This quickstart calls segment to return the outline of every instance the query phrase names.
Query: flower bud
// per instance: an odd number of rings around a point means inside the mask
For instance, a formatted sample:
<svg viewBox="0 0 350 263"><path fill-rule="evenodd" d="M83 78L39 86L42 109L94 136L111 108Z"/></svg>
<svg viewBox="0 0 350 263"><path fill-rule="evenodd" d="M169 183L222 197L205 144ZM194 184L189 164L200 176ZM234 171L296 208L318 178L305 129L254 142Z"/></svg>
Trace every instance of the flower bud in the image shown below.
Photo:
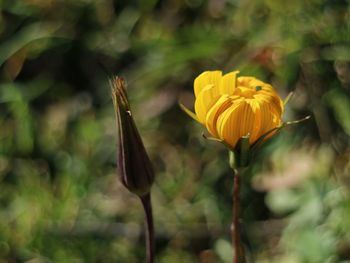
<svg viewBox="0 0 350 263"><path fill-rule="evenodd" d="M116 115L116 119L118 134L117 142L118 144L118 171L124 186L133 193L141 197L149 193L154 179L154 172L151 163L144 146L132 116L123 78L116 77L110 81L112 92L112 96Z"/></svg>

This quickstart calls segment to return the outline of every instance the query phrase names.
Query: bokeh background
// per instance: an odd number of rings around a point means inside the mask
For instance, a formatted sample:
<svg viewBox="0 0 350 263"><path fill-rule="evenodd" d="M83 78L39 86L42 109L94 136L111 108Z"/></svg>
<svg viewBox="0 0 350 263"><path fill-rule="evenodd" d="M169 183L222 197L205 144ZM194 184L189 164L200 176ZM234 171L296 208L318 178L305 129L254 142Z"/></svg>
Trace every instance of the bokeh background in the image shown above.
<svg viewBox="0 0 350 263"><path fill-rule="evenodd" d="M285 129L267 143L255 158L252 166L243 179L242 200L243 234L250 262L297 263L350 262L350 162L349 158L350 112L350 3L344 0L299 0L289 1L267 0L144 0L137 1L95 0L0 0L0 262L100 262L137 263L144 262L143 211L138 199L122 187L116 173L116 129L108 78L115 74L126 78L134 116L158 176L152 190L156 232L156 256L159 263L194 263L231 262L232 254L230 236L232 174L228 166L227 150L220 144L205 140L202 136L204 129L179 110L178 100L191 108L193 104L192 86L194 78L203 71L220 69L226 72L239 69L242 75L253 75L273 84L283 98L291 91L296 91L284 114L284 120L293 120L312 115L310 120Z"/></svg>

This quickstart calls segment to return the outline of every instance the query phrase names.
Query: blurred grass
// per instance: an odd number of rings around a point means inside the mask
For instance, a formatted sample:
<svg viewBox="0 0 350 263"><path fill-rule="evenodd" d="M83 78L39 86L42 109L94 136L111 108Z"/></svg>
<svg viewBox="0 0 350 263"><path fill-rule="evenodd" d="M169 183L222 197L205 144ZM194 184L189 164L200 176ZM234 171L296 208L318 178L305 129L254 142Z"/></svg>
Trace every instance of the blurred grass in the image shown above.
<svg viewBox="0 0 350 263"><path fill-rule="evenodd" d="M244 1L207 0L165 1L61 0L0 0L0 262L144 262L142 210L138 201L121 186L116 174L115 120L107 79L115 73L126 78L134 114L157 173L156 183L153 189L154 210L157 230L157 262L230 262L231 252L229 225L231 214L231 175L228 168L226 151L222 146L203 139L201 135L204 129L183 114L176 103L180 100L190 108L193 102L192 81L203 70L220 69L227 71L238 69L244 74L254 75L273 84L283 98L293 89L295 94L285 112L285 119L290 120L312 114L311 120L283 131L260 152L245 179L242 195L247 248L252 262L280 262L284 263L315 262L350 262L349 125L350 91L349 6L348 1L300 0L285 2L272 0Z"/></svg>

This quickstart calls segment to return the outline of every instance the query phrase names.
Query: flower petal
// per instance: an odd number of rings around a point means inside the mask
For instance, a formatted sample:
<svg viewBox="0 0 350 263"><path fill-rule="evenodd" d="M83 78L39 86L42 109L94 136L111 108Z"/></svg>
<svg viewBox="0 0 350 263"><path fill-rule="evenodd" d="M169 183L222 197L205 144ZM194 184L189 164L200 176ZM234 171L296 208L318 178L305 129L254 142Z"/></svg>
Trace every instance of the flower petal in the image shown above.
<svg viewBox="0 0 350 263"><path fill-rule="evenodd" d="M255 118L253 110L249 103L247 103L247 100L244 100L241 105L242 109L242 113L238 116L239 120L238 122L239 128L239 135L238 139L242 138L241 137L249 135L249 140L250 144L252 143L252 139L253 139L252 135L254 128Z"/></svg>
<svg viewBox="0 0 350 263"><path fill-rule="evenodd" d="M242 103L241 105L242 100L236 100L235 103L220 115L217 121L217 130L219 138L221 139L234 148L239 138L239 116L242 116Z"/></svg>
<svg viewBox="0 0 350 263"><path fill-rule="evenodd" d="M206 115L206 126L208 130L214 137L218 136L217 132L217 128L216 126L218 117L229 107L233 104L232 103L231 97L230 99L228 95L222 95L217 101L210 109Z"/></svg>
<svg viewBox="0 0 350 263"><path fill-rule="evenodd" d="M202 123L203 124L205 124L206 119L206 115L207 113L210 109L216 102L219 98L218 90L212 85L208 85L203 89L202 89L198 95L197 99L196 97L194 108L195 108L195 112L198 118L198 121Z"/></svg>
<svg viewBox="0 0 350 263"><path fill-rule="evenodd" d="M220 94L226 94L230 95L233 94L236 87L236 83L237 75L239 72L240 71L233 71L233 72L226 74L221 78L219 90L220 90Z"/></svg>
<svg viewBox="0 0 350 263"><path fill-rule="evenodd" d="M259 137L263 136L264 135L268 132L281 125L281 120L279 110L274 106L268 102L264 101L261 101L260 106L262 110L262 124L261 129L259 133ZM275 132L272 132L265 136L264 140L265 140L271 137Z"/></svg>
<svg viewBox="0 0 350 263"><path fill-rule="evenodd" d="M271 91L265 90L261 90L256 96L266 100L269 104L273 104L277 107L276 108L280 115L283 113L284 109L283 101L281 99L277 94L275 91L269 90Z"/></svg>
<svg viewBox="0 0 350 263"><path fill-rule="evenodd" d="M254 122L252 130L250 136L250 142L251 144L255 142L260 136L260 133L262 125L262 119L261 108L259 102L253 99L251 100L247 100L247 102L250 106L254 115Z"/></svg>
<svg viewBox="0 0 350 263"><path fill-rule="evenodd" d="M194 91L196 98L202 90L208 85L212 85L217 89L219 88L220 80L222 76L222 72L220 71L205 71L197 77L194 81Z"/></svg>

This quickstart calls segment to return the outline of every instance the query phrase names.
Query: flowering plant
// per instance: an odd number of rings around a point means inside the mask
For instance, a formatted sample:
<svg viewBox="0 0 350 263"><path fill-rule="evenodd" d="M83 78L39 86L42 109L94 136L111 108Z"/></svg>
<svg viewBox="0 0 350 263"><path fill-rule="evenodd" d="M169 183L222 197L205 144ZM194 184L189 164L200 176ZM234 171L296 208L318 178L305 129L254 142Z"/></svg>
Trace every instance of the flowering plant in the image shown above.
<svg viewBox="0 0 350 263"><path fill-rule="evenodd" d="M110 81L112 96L115 112L118 134L117 139L118 147L118 171L122 184L131 192L137 195L140 199L144 209L145 215L145 227L147 263L154 263L154 228L151 198L151 188L154 181L154 173L153 168L132 115L124 80L119 77L115 77Z"/></svg>
<svg viewBox="0 0 350 263"><path fill-rule="evenodd" d="M233 263L242 263L246 262L244 250L241 241L239 232L239 219L240 201L239 197L240 187L239 179L243 169L248 166L252 150L257 148L262 143L272 136L279 130L287 125L299 122L310 117L297 121L284 123L282 120L282 115L284 111L284 107L290 96L283 102L283 101L271 85L253 77L249 76L237 76L240 71L234 71L223 75L221 71L205 71L194 80L194 92L195 96L194 113L181 104L180 105L185 112L198 122L205 126L208 131L211 135L210 139L216 140L225 144L229 150L230 158L230 165L234 172L233 200L232 237L234 256Z"/></svg>

